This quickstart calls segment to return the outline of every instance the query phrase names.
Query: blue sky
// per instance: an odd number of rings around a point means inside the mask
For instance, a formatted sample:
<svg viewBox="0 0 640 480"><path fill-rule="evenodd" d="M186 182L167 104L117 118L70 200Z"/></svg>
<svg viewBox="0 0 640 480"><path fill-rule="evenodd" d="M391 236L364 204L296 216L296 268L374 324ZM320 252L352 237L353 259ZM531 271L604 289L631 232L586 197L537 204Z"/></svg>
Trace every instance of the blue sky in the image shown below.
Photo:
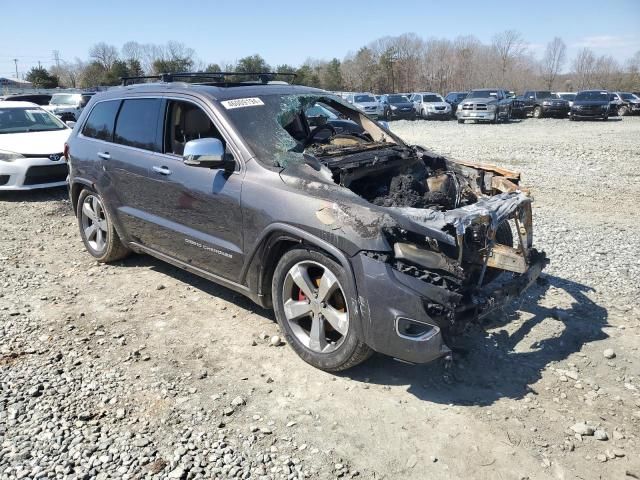
<svg viewBox="0 0 640 480"><path fill-rule="evenodd" d="M424 38L437 37L453 38L459 35L474 35L484 42L490 42L492 35L504 29L517 29L529 44L532 52L540 56L546 43L555 36L561 36L567 44L570 58L580 47L589 47L599 54L609 54L621 62L640 49L640 0L581 1L541 0L523 2L490 0L423 1L418 0L327 2L308 1L200 0L112 0L97 2L69 0L54 5L51 0L7 1L0 8L3 20L0 35L0 76L14 75L14 58L18 58L19 72L25 72L39 61L46 67L52 64L52 50L59 50L62 60L86 59L90 45L102 41L119 47L129 39L144 43L164 43L169 40L180 41L195 49L199 58L205 62L227 63L258 52L272 65L283 63L298 65L308 57L329 59L335 56L339 58L379 37L414 32Z"/></svg>

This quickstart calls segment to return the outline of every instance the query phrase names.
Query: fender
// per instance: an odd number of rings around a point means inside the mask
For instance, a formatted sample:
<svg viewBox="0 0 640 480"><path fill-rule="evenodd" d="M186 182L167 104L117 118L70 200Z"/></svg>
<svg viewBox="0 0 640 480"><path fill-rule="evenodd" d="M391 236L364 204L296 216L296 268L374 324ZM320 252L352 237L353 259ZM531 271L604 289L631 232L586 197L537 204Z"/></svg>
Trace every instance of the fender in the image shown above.
<svg viewBox="0 0 640 480"><path fill-rule="evenodd" d="M271 224L264 229L259 236L255 247L248 257L240 276L240 283L246 286L249 273L252 268L256 270L257 276L257 290L258 296L264 302L264 293L262 289L264 270L264 264L263 259L259 257L264 253L264 249L269 241L269 236L275 235L278 240L285 239L298 242L315 247L326 252L336 259L345 271L352 284L356 297L355 299L350 299L350 306L352 310L356 314L358 319L361 319L361 310L358 300L358 287L353 269L351 263L345 253L325 240L319 238L302 229L288 224L275 222ZM361 321L357 322L359 333L362 333Z"/></svg>
<svg viewBox="0 0 640 480"><path fill-rule="evenodd" d="M104 198L103 192L99 188L97 183L85 177L74 177L74 181L69 187L69 195L72 205L74 216L77 216L77 201L79 193L76 196L75 188L79 185L86 186L97 193ZM118 217L107 202L103 202L104 206L108 213L111 219L115 229L122 241L126 243L130 243L127 233L120 223ZM140 251L133 246L135 251Z"/></svg>

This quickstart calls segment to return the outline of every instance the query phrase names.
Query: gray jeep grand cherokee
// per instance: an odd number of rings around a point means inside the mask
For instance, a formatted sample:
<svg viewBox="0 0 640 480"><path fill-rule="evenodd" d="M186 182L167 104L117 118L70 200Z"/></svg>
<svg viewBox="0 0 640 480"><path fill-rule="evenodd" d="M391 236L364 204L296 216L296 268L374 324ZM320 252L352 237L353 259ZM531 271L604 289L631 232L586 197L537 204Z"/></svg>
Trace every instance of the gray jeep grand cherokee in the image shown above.
<svg viewBox="0 0 640 480"><path fill-rule="evenodd" d="M256 82L232 82L229 76L213 77L201 84L175 81L190 75L177 74L153 83L123 86L96 95L82 114L64 151L70 166L70 195L87 251L102 263L120 259L131 251L147 253L244 294L263 307L272 308L287 342L306 362L328 371L344 370L365 360L374 350L416 364L449 355L447 344L470 322L522 293L538 276L548 260L532 246L531 198L519 186L520 174L497 167L450 160L419 147L409 145L375 121L327 91L269 81L265 74ZM362 133L338 132L329 122L310 127L305 111L315 105L325 106L362 127Z"/></svg>

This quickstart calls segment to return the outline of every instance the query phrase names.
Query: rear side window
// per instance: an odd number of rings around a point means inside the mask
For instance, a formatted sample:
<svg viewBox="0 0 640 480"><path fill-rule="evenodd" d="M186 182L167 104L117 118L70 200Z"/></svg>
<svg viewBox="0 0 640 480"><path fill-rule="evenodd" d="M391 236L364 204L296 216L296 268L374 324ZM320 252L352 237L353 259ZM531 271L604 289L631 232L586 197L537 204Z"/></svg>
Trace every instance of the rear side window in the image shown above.
<svg viewBox="0 0 640 480"><path fill-rule="evenodd" d="M115 130L114 142L120 144L152 151L159 151L158 138L157 134L158 130L158 125L161 103L161 99L130 99L124 101L117 119Z"/></svg>
<svg viewBox="0 0 640 480"><path fill-rule="evenodd" d="M101 140L112 141L113 133L115 119L120 103L119 99L113 101L107 101L96 104L92 110L83 128L82 133L84 136Z"/></svg>

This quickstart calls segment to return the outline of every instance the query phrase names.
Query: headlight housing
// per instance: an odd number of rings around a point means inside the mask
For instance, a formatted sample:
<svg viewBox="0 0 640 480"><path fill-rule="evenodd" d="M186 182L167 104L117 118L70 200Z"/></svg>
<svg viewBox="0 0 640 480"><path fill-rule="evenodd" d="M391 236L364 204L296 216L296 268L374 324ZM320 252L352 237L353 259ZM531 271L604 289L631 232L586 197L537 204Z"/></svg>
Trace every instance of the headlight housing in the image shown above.
<svg viewBox="0 0 640 480"><path fill-rule="evenodd" d="M15 152L0 150L0 161L12 162L13 161L21 158L25 158L23 155Z"/></svg>
<svg viewBox="0 0 640 480"><path fill-rule="evenodd" d="M494 104L488 104L487 106L487 110L490 111L495 111L496 109L496 105Z"/></svg>
<svg viewBox="0 0 640 480"><path fill-rule="evenodd" d="M551 101L544 100L546 101L543 101L543 105L545 106L549 106L553 104L552 103Z"/></svg>
<svg viewBox="0 0 640 480"><path fill-rule="evenodd" d="M393 106L393 104L390 108L392 109L390 110L397 110L398 107L397 106Z"/></svg>

